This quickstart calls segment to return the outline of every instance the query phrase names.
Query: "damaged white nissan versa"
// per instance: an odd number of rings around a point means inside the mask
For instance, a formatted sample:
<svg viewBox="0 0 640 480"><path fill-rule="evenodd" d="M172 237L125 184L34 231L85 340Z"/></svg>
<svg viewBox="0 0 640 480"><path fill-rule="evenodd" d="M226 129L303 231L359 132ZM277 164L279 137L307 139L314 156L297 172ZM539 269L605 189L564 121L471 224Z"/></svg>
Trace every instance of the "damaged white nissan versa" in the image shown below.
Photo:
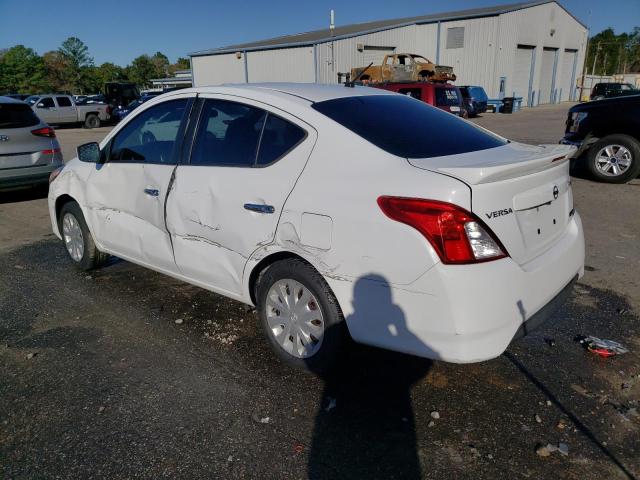
<svg viewBox="0 0 640 480"><path fill-rule="evenodd" d="M450 362L473 362L497 357L515 338L549 317L584 271L584 240L580 218L573 208L568 156L574 147L523 145L509 141L412 98L378 89L306 84L251 84L188 89L163 95L142 105L99 144L89 143L78 148L78 158L70 161L50 184L49 207L54 232L64 243L71 259L82 269L96 268L111 254L257 307L264 333L278 356L289 364L320 372L334 363L350 337L357 342Z"/></svg>

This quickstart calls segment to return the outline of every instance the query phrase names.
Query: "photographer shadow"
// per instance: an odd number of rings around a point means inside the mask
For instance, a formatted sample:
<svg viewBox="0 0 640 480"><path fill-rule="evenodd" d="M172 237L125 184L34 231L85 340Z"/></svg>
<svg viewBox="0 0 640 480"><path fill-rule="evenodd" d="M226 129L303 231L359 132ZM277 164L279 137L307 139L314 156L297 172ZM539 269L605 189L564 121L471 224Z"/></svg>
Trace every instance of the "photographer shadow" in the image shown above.
<svg viewBox="0 0 640 480"><path fill-rule="evenodd" d="M422 478L417 445L415 422L411 398L411 387L426 375L432 364L430 360L357 344L353 344L336 369L320 376L325 382L316 417L308 466L308 477L312 479L332 478L403 479ZM392 293L385 279L377 274L356 280L354 287L353 312L346 318L350 325L365 326L374 330L377 336L384 335L395 337L413 349L423 343L407 329L405 316L401 308L393 302Z"/></svg>

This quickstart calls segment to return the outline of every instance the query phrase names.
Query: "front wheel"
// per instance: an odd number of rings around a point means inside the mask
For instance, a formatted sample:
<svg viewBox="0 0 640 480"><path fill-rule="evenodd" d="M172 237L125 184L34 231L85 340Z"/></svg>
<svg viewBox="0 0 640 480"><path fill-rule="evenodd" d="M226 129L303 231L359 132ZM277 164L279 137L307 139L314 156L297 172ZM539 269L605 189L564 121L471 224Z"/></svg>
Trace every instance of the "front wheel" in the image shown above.
<svg viewBox="0 0 640 480"><path fill-rule="evenodd" d="M323 277L310 264L298 259L287 259L276 262L260 275L256 289L259 317L266 337L276 355L284 362L297 368L317 373L326 373L336 365L344 351L349 338L344 319L336 298Z"/></svg>
<svg viewBox="0 0 640 480"><path fill-rule="evenodd" d="M599 140L590 147L587 156L587 167L592 177L599 181L610 183L626 183L637 177L640 172L640 143L633 137L626 135L609 135Z"/></svg>
<svg viewBox="0 0 640 480"><path fill-rule="evenodd" d="M108 255L98 250L90 233L79 205L75 202L68 202L62 208L58 220L59 230L63 238L64 244L68 254L72 261L82 270L90 270L98 267L106 261Z"/></svg>

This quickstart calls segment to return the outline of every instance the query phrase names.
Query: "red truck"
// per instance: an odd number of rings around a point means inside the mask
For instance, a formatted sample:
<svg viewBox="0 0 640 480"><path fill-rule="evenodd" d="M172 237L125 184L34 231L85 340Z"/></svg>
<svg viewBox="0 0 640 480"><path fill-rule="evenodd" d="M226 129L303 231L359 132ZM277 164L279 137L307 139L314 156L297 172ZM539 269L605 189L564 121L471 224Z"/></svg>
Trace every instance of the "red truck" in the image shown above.
<svg viewBox="0 0 640 480"><path fill-rule="evenodd" d="M369 86L373 87L383 89L407 95L417 99L448 112L463 117L467 118L467 113L464 107L462 96L458 88L454 85L446 83L418 82L398 83L391 83L373 84Z"/></svg>

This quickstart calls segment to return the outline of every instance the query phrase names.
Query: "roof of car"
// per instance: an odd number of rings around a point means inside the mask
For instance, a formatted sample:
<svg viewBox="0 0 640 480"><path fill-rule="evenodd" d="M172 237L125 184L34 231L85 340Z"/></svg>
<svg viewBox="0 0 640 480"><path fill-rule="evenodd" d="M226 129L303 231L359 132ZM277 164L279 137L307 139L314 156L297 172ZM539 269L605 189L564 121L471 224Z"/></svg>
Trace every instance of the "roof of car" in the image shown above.
<svg viewBox="0 0 640 480"><path fill-rule="evenodd" d="M394 94L384 90L360 86L356 86L352 88L341 85L330 85L310 83L250 83L248 84L227 84L220 86L202 87L180 90L183 92L194 91L200 93L223 93L227 90L248 90L254 92L281 94L286 94L306 100L313 103L339 98L359 96Z"/></svg>
<svg viewBox="0 0 640 480"><path fill-rule="evenodd" d="M24 102L22 100L16 99L9 97L4 96L0 96L0 103L12 103L23 104Z"/></svg>

